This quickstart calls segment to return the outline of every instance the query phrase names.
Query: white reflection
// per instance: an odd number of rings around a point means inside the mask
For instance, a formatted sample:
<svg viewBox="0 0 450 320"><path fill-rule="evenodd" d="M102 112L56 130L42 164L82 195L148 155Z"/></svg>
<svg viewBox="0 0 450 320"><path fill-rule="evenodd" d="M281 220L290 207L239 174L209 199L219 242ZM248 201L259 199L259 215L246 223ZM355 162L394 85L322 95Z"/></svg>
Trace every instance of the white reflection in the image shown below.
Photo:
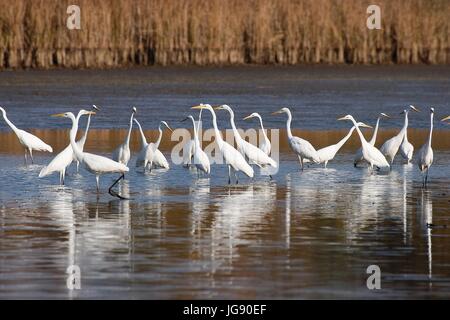
<svg viewBox="0 0 450 320"><path fill-rule="evenodd" d="M432 228L433 224L432 219L432 201L430 191L425 190L421 189L421 207L422 223L426 229L427 243L428 270L428 275L430 281L432 278Z"/></svg>

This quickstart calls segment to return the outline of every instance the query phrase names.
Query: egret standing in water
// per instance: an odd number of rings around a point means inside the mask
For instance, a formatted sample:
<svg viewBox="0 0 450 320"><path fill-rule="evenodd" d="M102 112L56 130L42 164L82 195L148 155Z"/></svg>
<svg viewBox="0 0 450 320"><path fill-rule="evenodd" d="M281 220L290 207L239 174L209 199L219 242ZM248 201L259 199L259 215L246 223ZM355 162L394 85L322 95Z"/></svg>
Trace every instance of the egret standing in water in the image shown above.
<svg viewBox="0 0 450 320"><path fill-rule="evenodd" d="M127 135L125 141L114 151L112 156L113 160L123 164L127 165L130 159L131 155L129 146L134 116L137 111L138 110L134 107L133 106L132 111L130 118L129 127Z"/></svg>
<svg viewBox="0 0 450 320"><path fill-rule="evenodd" d="M88 116L87 124L82 137L77 141L77 143L79 147L82 151L84 150L84 146L87 139L88 132L90 127L91 115L90 113ZM73 161L77 162L76 163L76 171L78 174L79 170L79 161L77 161L75 156L72 151L73 157ZM93 105L92 108L94 112L101 110L95 105Z"/></svg>
<svg viewBox="0 0 450 320"><path fill-rule="evenodd" d="M169 165L167 160L164 155L160 152L159 147L162 137L163 130L162 126L164 126L171 131L172 130L166 121L161 121L158 128L159 134L158 138L156 142L145 145L147 142L144 135L140 124L136 121L139 125L141 136L141 150L136 161L136 167L143 166L145 171L148 166L151 172L153 166L169 169Z"/></svg>
<svg viewBox="0 0 450 320"><path fill-rule="evenodd" d="M375 146L379 125L379 123L382 117L388 118L392 118L390 116L385 113L380 113L379 117L377 119L375 128L371 139L369 142L372 146ZM354 167L357 167L358 164L364 161L362 153L362 148L360 148L356 151L354 161Z"/></svg>
<svg viewBox="0 0 450 320"><path fill-rule="evenodd" d="M59 172L60 178L60 184L64 186L65 178L65 174L67 167L71 164L73 160L77 161L74 154L73 149L69 142L69 145L57 155L56 155L48 165L42 168L39 174L39 178L47 176L54 172ZM79 121L80 117L84 115L89 115L87 126L83 137L77 142L78 147L83 150L86 139L87 132L89 128L90 118L92 113L84 110L80 110L76 118L77 121ZM81 140L84 138L84 141Z"/></svg>
<svg viewBox="0 0 450 320"><path fill-rule="evenodd" d="M297 154L301 167L302 172L304 168L303 163L303 159L307 159L315 163L320 163L320 159L318 154L315 148L308 141L298 137L292 135L291 128L292 115L289 109L285 107L273 113L273 115L283 113L287 113L288 117L286 125L288 140L291 149Z"/></svg>
<svg viewBox="0 0 450 320"><path fill-rule="evenodd" d="M267 136L266 132L264 128L261 116L260 117L259 113L253 113L248 116L244 118L243 119L243 120L247 120L255 117L259 119L261 129L263 134L263 139L265 139L261 142L260 143L259 148L267 155L269 155L271 151L271 143Z"/></svg>
<svg viewBox="0 0 450 320"><path fill-rule="evenodd" d="M387 160L392 164L397 153L404 138L408 125L408 114L409 110L405 110L400 114L405 114L404 123L403 127L397 135L387 140L382 146L380 150ZM410 109L416 112L421 112L417 108L410 104ZM405 149L405 152L410 151Z"/></svg>
<svg viewBox="0 0 450 320"><path fill-rule="evenodd" d="M198 171L202 171L207 174L211 173L210 172L210 163L209 159L207 155L201 148L199 139L197 129L194 118L190 115L188 117L183 120L184 121L188 119L191 119L193 126L194 136L194 140L193 163L196 167Z"/></svg>
<svg viewBox="0 0 450 320"><path fill-rule="evenodd" d="M386 169L390 170L390 166L385 157L378 149L367 142L359 128L354 118L350 114L338 119L339 120L350 120L353 124L360 138L363 156L364 160L368 163L373 173L373 167L375 166L381 170Z"/></svg>
<svg viewBox="0 0 450 320"><path fill-rule="evenodd" d="M278 167L277 163L264 152L260 149L242 138L235 125L234 117L234 113L232 109L227 105L222 105L215 108L217 110L227 110L230 115L230 122L234 135L238 150L244 155L248 158L250 164L254 164L259 167L263 167L270 166L274 168Z"/></svg>
<svg viewBox="0 0 450 320"><path fill-rule="evenodd" d="M322 148L317 150L318 156L319 154L320 162L318 163L323 163L325 168L327 167L327 163L333 159L337 153L347 141L351 136L354 130L355 130L355 126L353 126L350 130L347 135L342 138L338 143ZM372 127L364 123L360 122L356 123L359 127L372 128ZM311 162L307 159L303 159L303 163Z"/></svg>
<svg viewBox="0 0 450 320"><path fill-rule="evenodd" d="M253 179L254 173L252 168L245 160L242 154L231 145L225 141L223 139L217 125L217 120L215 112L211 105L207 104L203 104L196 106L192 107L192 109L206 109L210 111L212 115L213 121L213 125L215 133L216 142L223 157L228 167L228 184L232 183L231 182L231 169L233 169L236 181L238 184L237 172L241 171L249 177Z"/></svg>
<svg viewBox="0 0 450 320"><path fill-rule="evenodd" d="M27 152L29 153L31 160L32 165L33 163L33 157L32 152L33 150L40 151L44 151L52 153L53 151L52 147L45 143L40 139L32 134L18 128L7 118L5 109L2 107L0 107L0 110L6 123L7 123L14 132L19 140L20 144L24 147L25 151L24 155L25 163L27 165Z"/></svg>
<svg viewBox="0 0 450 320"><path fill-rule="evenodd" d="M72 119L72 127L70 131L70 143L74 153L78 161L85 166L85 168L96 176L97 194L99 191L99 178L101 174L116 173L120 173L121 175L109 188L109 192L112 196L116 196L120 199L126 199L111 189L124 177L124 173L129 171L129 168L123 164L102 156L84 152L79 148L75 140L76 135L78 128L78 120L71 111L66 113L56 114L52 116L57 117L64 117ZM89 111L84 111L84 114L95 114L95 112Z"/></svg>
<svg viewBox="0 0 450 320"><path fill-rule="evenodd" d="M430 108L430 129L428 138L424 145L420 149L417 156L419 169L422 174L422 178L423 186L426 187L428 178L428 172L433 162L433 152L431 144L432 142L433 122L434 112L434 108Z"/></svg>

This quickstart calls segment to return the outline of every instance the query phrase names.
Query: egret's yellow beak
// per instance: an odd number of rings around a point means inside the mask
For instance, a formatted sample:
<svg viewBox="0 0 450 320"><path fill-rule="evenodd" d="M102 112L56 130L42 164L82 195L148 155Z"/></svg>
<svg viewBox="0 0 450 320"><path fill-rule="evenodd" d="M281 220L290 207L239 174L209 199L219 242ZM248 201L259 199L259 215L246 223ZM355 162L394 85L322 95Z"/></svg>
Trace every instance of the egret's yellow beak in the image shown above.
<svg viewBox="0 0 450 320"><path fill-rule="evenodd" d="M191 109L205 109L205 106L201 105L199 105L191 107Z"/></svg>
<svg viewBox="0 0 450 320"><path fill-rule="evenodd" d="M441 121L445 121L450 120L450 116L448 116L442 119L441 120Z"/></svg>
<svg viewBox="0 0 450 320"><path fill-rule="evenodd" d="M173 131L171 127L167 125L167 127L172 133Z"/></svg>
<svg viewBox="0 0 450 320"><path fill-rule="evenodd" d="M283 111L280 110L276 111L270 114L273 115L274 115L282 113L282 112Z"/></svg>
<svg viewBox="0 0 450 320"><path fill-rule="evenodd" d="M360 127L369 128L373 128L373 127L364 123L363 123L358 126Z"/></svg>
<svg viewBox="0 0 450 320"><path fill-rule="evenodd" d="M412 105L410 105L410 107L413 111L417 112L421 112L419 109Z"/></svg>
<svg viewBox="0 0 450 320"><path fill-rule="evenodd" d="M220 110L225 109L221 106L214 106L214 108L213 106L214 110Z"/></svg>
<svg viewBox="0 0 450 320"><path fill-rule="evenodd" d="M246 120L251 118L254 117L250 115L245 117L244 116L243 120Z"/></svg>
<svg viewBox="0 0 450 320"><path fill-rule="evenodd" d="M339 118L337 119L338 121L343 120L348 120L344 117Z"/></svg>
<svg viewBox="0 0 450 320"><path fill-rule="evenodd" d="M389 115L385 113L381 113L381 115L387 118L391 118L391 116L389 116Z"/></svg>
<svg viewBox="0 0 450 320"><path fill-rule="evenodd" d="M91 115L96 115L96 112L92 111L89 111L88 114Z"/></svg>
<svg viewBox="0 0 450 320"><path fill-rule="evenodd" d="M49 115L52 117L65 117L65 114L63 113L58 113L60 114L55 114Z"/></svg>

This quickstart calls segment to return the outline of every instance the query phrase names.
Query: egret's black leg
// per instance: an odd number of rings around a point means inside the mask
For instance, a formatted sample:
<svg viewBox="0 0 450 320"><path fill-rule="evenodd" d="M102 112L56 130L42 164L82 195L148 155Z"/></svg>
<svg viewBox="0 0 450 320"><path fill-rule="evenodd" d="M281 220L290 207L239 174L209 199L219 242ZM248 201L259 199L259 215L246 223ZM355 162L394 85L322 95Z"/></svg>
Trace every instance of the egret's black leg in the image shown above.
<svg viewBox="0 0 450 320"><path fill-rule="evenodd" d="M128 200L128 198L126 198L120 195L113 190L112 189L120 180L124 179L124 174L123 174L110 186L108 191L110 195L117 197L122 200Z"/></svg>

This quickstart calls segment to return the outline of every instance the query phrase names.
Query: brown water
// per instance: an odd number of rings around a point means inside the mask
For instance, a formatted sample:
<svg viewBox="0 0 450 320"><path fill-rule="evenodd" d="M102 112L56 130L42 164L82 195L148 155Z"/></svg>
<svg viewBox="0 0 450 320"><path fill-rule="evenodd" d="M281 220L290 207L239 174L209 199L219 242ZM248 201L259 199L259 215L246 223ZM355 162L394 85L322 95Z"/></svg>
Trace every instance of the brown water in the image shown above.
<svg viewBox="0 0 450 320"><path fill-rule="evenodd" d="M352 167L353 153L359 146L355 135L327 167L311 166L300 172L298 161L286 145L284 130L281 134L280 170L272 179L259 175L252 181L240 175L240 185L227 186L226 169L223 165L213 165L211 177L198 179L195 170L171 164L171 170L157 170L144 174L134 168L134 157L138 149L137 134L133 133L130 172L118 189L132 200L118 201L106 193L115 176L101 177L101 195L97 197L94 177L83 169L78 175L71 166L64 186L59 186L57 175L38 179L39 170L53 158L48 154L35 154L35 165L24 166L22 150L14 137L0 121L0 276L0 298L256 298L450 298L450 155L448 126L437 122L433 143L435 155L427 189L422 188L420 174L415 165L403 165L398 157L390 174L370 174L367 169ZM390 79L405 90L376 95L365 107L356 102L343 112L338 105L352 102L340 89L352 91L354 97L362 97L372 89L357 85L361 78L371 78L365 68L327 68L311 72L313 80L301 73L300 80L309 91L308 97L318 96L314 104L327 106L319 88L323 78L329 78L327 95L335 100L331 118L324 124L318 120L323 111L300 109L295 133L307 138L318 147L336 142L345 134L348 126L334 120L339 115L350 112L364 116L372 125L375 105L399 101L411 94L410 100L425 99L421 94L440 104L436 108L439 115L448 113L448 81L440 77L449 69L437 70L435 78L426 68L410 69L398 74L375 68L378 81L367 83L382 91L384 85L381 79ZM11 113L10 119L52 144L57 152L67 145L67 121L47 118L48 114L72 109L88 102L87 98L107 95L99 88L114 82L110 71L97 73L94 87L84 86L83 99L75 95L69 100L65 98L69 88L78 91L73 79L86 76L83 72L53 71L0 74L0 90L12 99L5 106ZM160 84L171 94L157 95L156 100L179 103L178 109L165 113L174 127L189 126L178 121L184 117L200 88L193 89L198 78L213 74L206 83L206 93L215 78L213 70L192 72L193 82L184 86L162 70ZM123 139L125 131L105 129L117 113L106 110L94 118L86 149L107 156ZM265 115L273 109L272 100L265 101L258 92L230 81L220 80L216 100L258 100ZM302 93L295 93L295 80L301 68L274 70L274 75L284 74L291 86L276 98L279 108L285 100L305 99ZM417 150L425 139L428 115L425 111L411 119L410 138ZM278 87L281 78L265 79L266 69L227 69L228 74L237 72L247 79L259 75L256 82ZM369 290L366 285L368 265L378 265L381 270L381 290ZM81 273L81 290L69 290L66 283L68 266L79 265ZM383 123L378 144L396 132L401 124L401 117ZM122 76L124 83L140 84L143 71L124 71L115 71ZM144 127L155 129L159 112L148 112L141 106ZM133 96L122 97L122 83L113 84L111 102L115 97L132 102ZM165 134L162 149L168 158L172 143ZM283 118L269 121L269 127L283 127ZM148 140L155 141L157 133L153 130L146 130ZM53 75L47 84L35 80L49 74ZM128 110L117 122L126 127ZM226 115L222 114L220 123L228 127ZM150 94L142 104L155 103ZM36 117L39 121L23 116L23 111ZM38 97L45 92L46 107ZM253 125L239 120L238 125L248 127ZM211 126L209 114L203 126ZM33 96L41 106L33 107Z"/></svg>

